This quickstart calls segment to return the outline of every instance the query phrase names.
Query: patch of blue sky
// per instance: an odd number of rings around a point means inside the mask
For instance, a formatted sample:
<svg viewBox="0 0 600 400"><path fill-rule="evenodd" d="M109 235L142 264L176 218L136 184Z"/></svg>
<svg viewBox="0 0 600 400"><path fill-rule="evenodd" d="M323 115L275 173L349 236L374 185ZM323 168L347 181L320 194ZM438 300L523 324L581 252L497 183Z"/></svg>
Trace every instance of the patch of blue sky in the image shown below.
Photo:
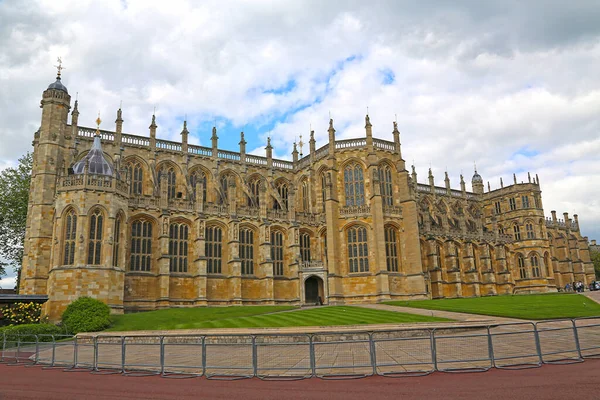
<svg viewBox="0 0 600 400"><path fill-rule="evenodd" d="M379 69L380 78L381 76L381 81L383 85L388 85L392 84L395 80L395 76L394 72L390 69L389 68L385 68L380 70Z"/></svg>
<svg viewBox="0 0 600 400"><path fill-rule="evenodd" d="M511 159L522 157L531 158L536 156L540 154L541 153L537 150L526 146L519 149L511 155Z"/></svg>

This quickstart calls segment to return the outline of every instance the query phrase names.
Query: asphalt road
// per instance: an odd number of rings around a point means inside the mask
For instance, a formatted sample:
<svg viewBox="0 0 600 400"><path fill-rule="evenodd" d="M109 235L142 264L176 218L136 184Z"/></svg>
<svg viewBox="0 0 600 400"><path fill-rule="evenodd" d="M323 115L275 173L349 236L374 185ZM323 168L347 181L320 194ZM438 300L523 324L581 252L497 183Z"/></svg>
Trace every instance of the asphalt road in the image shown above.
<svg viewBox="0 0 600 400"><path fill-rule="evenodd" d="M86 372L65 372L59 369L44 370L40 367L10 366L0 364L0 400L39 399L67 400L72 399L258 399L326 399L330 400L373 399L475 399L479 400L498 399L504 400L537 399L600 399L600 360L587 360L582 363L566 365L545 365L540 368L521 370L492 370L482 373L435 373L426 377L397 378L377 377L349 380L327 380L313 379L298 381L262 381L258 379L231 381L208 380L203 378L185 379L169 379L157 377L134 377L115 375L97 375Z"/></svg>

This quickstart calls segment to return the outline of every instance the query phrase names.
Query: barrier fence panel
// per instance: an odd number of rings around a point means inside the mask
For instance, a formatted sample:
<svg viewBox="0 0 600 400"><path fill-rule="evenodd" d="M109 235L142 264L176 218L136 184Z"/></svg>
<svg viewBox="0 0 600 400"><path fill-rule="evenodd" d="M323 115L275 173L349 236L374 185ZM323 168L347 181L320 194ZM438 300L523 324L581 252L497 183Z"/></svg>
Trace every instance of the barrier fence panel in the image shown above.
<svg viewBox="0 0 600 400"><path fill-rule="evenodd" d="M52 366L55 354L55 345L56 339L54 335L44 334L40 334L38 337L38 345L36 359L36 363L45 366Z"/></svg>
<svg viewBox="0 0 600 400"><path fill-rule="evenodd" d="M592 317L588 318L581 318L574 321L581 354L583 358L591 358L600 357L600 317Z"/></svg>
<svg viewBox="0 0 600 400"><path fill-rule="evenodd" d="M253 336L220 335L218 336L206 336L204 344L204 356L205 376L210 379L237 379L248 378L256 376L256 356Z"/></svg>
<svg viewBox="0 0 600 400"><path fill-rule="evenodd" d="M309 335L305 334L295 334L291 335L261 335L255 337L256 359L256 376L262 379L301 379L311 377L313 373L312 369L311 354L311 339Z"/></svg>
<svg viewBox="0 0 600 400"><path fill-rule="evenodd" d="M458 328L434 329L433 334L433 350L435 355L436 369L440 371L451 372L471 371L475 372L488 371L493 365L490 342L489 331L487 327L474 327L470 328Z"/></svg>
<svg viewBox="0 0 600 400"><path fill-rule="evenodd" d="M579 345L576 336L575 323L571 320L557 320L555 321L541 321L536 323L540 346L540 353L544 363L565 363L578 362L582 361L581 355L579 349Z"/></svg>
<svg viewBox="0 0 600 400"><path fill-rule="evenodd" d="M54 341L52 349L52 362L43 368L73 368L75 364L75 337L67 335L54 335Z"/></svg>
<svg viewBox="0 0 600 400"><path fill-rule="evenodd" d="M124 373L125 351L125 338L121 336L99 336L94 339L95 345L95 354L93 358L94 362L94 373L109 374ZM78 345L78 360L80 359L82 347Z"/></svg>
<svg viewBox="0 0 600 400"><path fill-rule="evenodd" d="M139 376L156 375L161 373L162 358L161 353L161 336L130 336L124 338L124 347L123 368L124 374L132 376Z"/></svg>
<svg viewBox="0 0 600 400"><path fill-rule="evenodd" d="M202 376L204 372L203 362L204 356L204 336L184 336L164 336L162 339L161 355L162 359L162 364L161 372L164 377L183 378Z"/></svg>
<svg viewBox="0 0 600 400"><path fill-rule="evenodd" d="M432 331L428 329L421 330L390 331L382 332L376 332L372 334L375 356L376 373L385 376L414 376L425 375L434 372L435 368L432 337Z"/></svg>
<svg viewBox="0 0 600 400"><path fill-rule="evenodd" d="M5 363L16 363L18 358L18 341L16 335L7 335L4 331L2 339L2 345L0 357L0 362Z"/></svg>
<svg viewBox="0 0 600 400"><path fill-rule="evenodd" d="M507 369L529 368L538 367L542 365L542 360L539 350L539 344L535 324L526 322L528 323L516 323L493 326L489 328L492 346L494 362L494 367Z"/></svg>
<svg viewBox="0 0 600 400"><path fill-rule="evenodd" d="M5 346L5 352L4 357L9 360L7 364L12 365L34 364L36 362L37 354L37 348L38 340L36 335L29 334L17 334L12 337L7 334L9 340L6 348Z"/></svg>
<svg viewBox="0 0 600 400"><path fill-rule="evenodd" d="M374 366L370 333L363 332L348 332L346 333L321 333L312 335L313 343L314 365L315 375L322 378L356 378L370 376L374 374Z"/></svg>

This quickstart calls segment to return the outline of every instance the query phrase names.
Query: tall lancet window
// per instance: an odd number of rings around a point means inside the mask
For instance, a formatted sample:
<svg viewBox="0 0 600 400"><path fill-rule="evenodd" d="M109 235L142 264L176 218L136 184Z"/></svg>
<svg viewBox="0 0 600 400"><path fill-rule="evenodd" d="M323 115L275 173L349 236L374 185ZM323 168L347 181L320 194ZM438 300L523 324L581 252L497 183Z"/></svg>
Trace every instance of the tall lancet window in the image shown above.
<svg viewBox="0 0 600 400"><path fill-rule="evenodd" d="M176 182L176 175L175 171L173 167L162 167L159 173L158 179L159 181L159 186L162 179L166 179L167 185L167 196L169 200L175 198Z"/></svg>
<svg viewBox="0 0 600 400"><path fill-rule="evenodd" d="M274 276L284 276L284 260L283 239L283 235L280 231L274 230L271 233L271 258L273 262L273 272Z"/></svg>
<svg viewBox="0 0 600 400"><path fill-rule="evenodd" d="M326 176L324 172L321 176L321 190L322 206L323 212L325 211L326 193Z"/></svg>
<svg viewBox="0 0 600 400"><path fill-rule="evenodd" d="M196 190L196 185L197 183L201 183L203 185L202 192L203 203L206 203L207 189L207 181L206 174L202 171L194 171L190 176L190 183L195 199L197 195Z"/></svg>
<svg viewBox="0 0 600 400"><path fill-rule="evenodd" d="M132 223L131 236L131 240L130 271L151 271L152 253L152 223L149 221L141 220L137 220Z"/></svg>
<svg viewBox="0 0 600 400"><path fill-rule="evenodd" d="M381 193L383 204L389 206L393 205L393 197L392 174L392 170L390 166L384 165L379 169L380 175L380 185Z"/></svg>
<svg viewBox="0 0 600 400"><path fill-rule="evenodd" d="M130 184L129 191L130 189L130 194L135 195L141 195L142 193L143 174L143 170L139 162L133 162L127 165L127 172L130 180Z"/></svg>
<svg viewBox="0 0 600 400"><path fill-rule="evenodd" d="M361 166L355 163L345 166L344 173L345 197L345 202L346 206L360 206L365 204L364 187L363 171Z"/></svg>
<svg viewBox="0 0 600 400"><path fill-rule="evenodd" d="M219 203L224 205L228 204L228 190L229 176L227 175L222 175L219 181L220 196L219 197Z"/></svg>
<svg viewBox="0 0 600 400"><path fill-rule="evenodd" d="M88 253L88 259L87 263L90 265L99 265L101 262L101 247L102 243L103 223L103 216L100 210L96 209L92 214L90 218L89 232Z"/></svg>
<svg viewBox="0 0 600 400"><path fill-rule="evenodd" d="M279 182L276 187L280 198L283 204L280 204L278 200L274 198L273 208L277 210L280 210L285 208L287 211L288 207L288 188L286 183L284 182Z"/></svg>
<svg viewBox="0 0 600 400"><path fill-rule="evenodd" d="M358 272L365 272L369 271L368 247L367 240L367 231L364 227L358 226L347 229L348 260L349 262L349 270L351 273Z"/></svg>
<svg viewBox="0 0 600 400"><path fill-rule="evenodd" d="M307 180L303 180L301 185L302 203L302 211L307 212L309 211L309 188Z"/></svg>
<svg viewBox="0 0 600 400"><path fill-rule="evenodd" d="M170 272L176 272L183 273L188 272L188 239L189 229L187 224L181 223L170 224L169 238Z"/></svg>
<svg viewBox="0 0 600 400"><path fill-rule="evenodd" d="M261 185L260 179L256 178L252 180L249 182L250 196L248 199L247 205L250 207L256 207L260 206L260 183Z"/></svg>
<svg viewBox="0 0 600 400"><path fill-rule="evenodd" d="M65 217L64 244L64 248L63 265L74 265L74 257L76 240L77 222L77 216L74 210L70 210Z"/></svg>

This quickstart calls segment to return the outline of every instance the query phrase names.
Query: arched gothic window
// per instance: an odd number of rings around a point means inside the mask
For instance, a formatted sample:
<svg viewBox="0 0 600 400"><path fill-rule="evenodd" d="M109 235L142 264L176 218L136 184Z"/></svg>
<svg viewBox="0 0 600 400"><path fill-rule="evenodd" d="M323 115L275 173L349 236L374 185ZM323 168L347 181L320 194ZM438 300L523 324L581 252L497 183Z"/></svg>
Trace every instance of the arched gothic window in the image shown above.
<svg viewBox="0 0 600 400"><path fill-rule="evenodd" d="M516 241L520 241L521 240L521 236L520 229L519 225L515 224L513 227L514 235L514 237Z"/></svg>
<svg viewBox="0 0 600 400"><path fill-rule="evenodd" d="M380 179L380 186L383 205L389 206L393 205L393 197L392 174L392 170L390 166L384 165L379 169Z"/></svg>
<svg viewBox="0 0 600 400"><path fill-rule="evenodd" d="M311 261L310 242L310 235L307 233L301 233L300 236L300 253L301 259L303 262L307 262Z"/></svg>
<svg viewBox="0 0 600 400"><path fill-rule="evenodd" d="M398 272L399 259L398 254L399 254L398 247L397 232L396 228L390 226L386 226L384 230L385 239L386 257L387 271L394 272Z"/></svg>
<svg viewBox="0 0 600 400"><path fill-rule="evenodd" d="M113 232L114 237L113 252L113 266L117 267L119 265L119 261L121 241L121 217L120 215L115 219L114 234Z"/></svg>
<svg viewBox="0 0 600 400"><path fill-rule="evenodd" d="M74 257L76 240L77 220L77 216L74 210L70 210L65 217L64 244L63 265L74 265Z"/></svg>
<svg viewBox="0 0 600 400"><path fill-rule="evenodd" d="M239 230L240 243L239 246L239 251L241 263L241 271L242 275L254 275L254 231L249 228L243 228Z"/></svg>
<svg viewBox="0 0 600 400"><path fill-rule="evenodd" d="M532 269L532 276L533 278L537 278L541 277L541 272L539 266L539 261L538 256L534 254L530 258Z"/></svg>
<svg viewBox="0 0 600 400"><path fill-rule="evenodd" d="M284 276L284 258L283 239L283 235L280 231L272 230L271 233L271 258L273 262L273 272L274 276Z"/></svg>
<svg viewBox="0 0 600 400"><path fill-rule="evenodd" d="M547 251L544 255L544 262L546 269L548 278L552 277L553 273L551 263L550 256L548 252Z"/></svg>
<svg viewBox="0 0 600 400"><path fill-rule="evenodd" d="M533 226L534 225L530 222L527 222L529 223L526 223L526 233L527 239L534 239L535 237Z"/></svg>
<svg viewBox="0 0 600 400"><path fill-rule="evenodd" d="M322 204L322 208L323 212L325 211L326 197L326 176L324 172L321 176L321 192Z"/></svg>
<svg viewBox="0 0 600 400"><path fill-rule="evenodd" d="M196 187L197 182L202 184L202 195L203 203L206 203L207 193L207 179L206 174L202 171L194 171L190 176L190 184L195 198L197 198Z"/></svg>
<svg viewBox="0 0 600 400"><path fill-rule="evenodd" d="M359 226L348 228L347 235L348 255L349 269L351 273L358 272L365 272L369 271L368 247L367 240L367 232L366 228Z"/></svg>
<svg viewBox="0 0 600 400"><path fill-rule="evenodd" d="M175 198L176 182L176 173L174 167L163 166L160 170L158 175L159 187L162 179L166 179L167 185L167 196L169 200Z"/></svg>
<svg viewBox="0 0 600 400"><path fill-rule="evenodd" d="M360 206L365 204L363 171L361 165L354 163L345 167L344 172L345 200L345 206Z"/></svg>
<svg viewBox="0 0 600 400"><path fill-rule="evenodd" d="M132 223L131 242L131 252L129 269L132 271L150 271L152 258L152 223L144 220L137 220Z"/></svg>
<svg viewBox="0 0 600 400"><path fill-rule="evenodd" d="M128 164L127 169L127 173L130 180L130 184L129 189L131 195L141 195L142 193L143 174L143 170L139 162L133 162Z"/></svg>
<svg viewBox="0 0 600 400"><path fill-rule="evenodd" d="M279 182L276 187L279 195L283 203L283 209L281 204L279 204L278 200L274 198L273 204L273 208L277 210L285 209L286 211L288 208L288 187L286 183L284 182Z"/></svg>
<svg viewBox="0 0 600 400"><path fill-rule="evenodd" d="M519 271L520 277L521 279L525 279L528 277L527 270L525 266L525 261L522 255L518 253L517 258L517 264Z"/></svg>
<svg viewBox="0 0 600 400"><path fill-rule="evenodd" d="M101 261L101 251L103 228L103 216L100 210L96 209L92 214L90 218L89 232L88 253L88 259L87 263L90 265L100 265Z"/></svg>
<svg viewBox="0 0 600 400"><path fill-rule="evenodd" d="M302 211L307 212L309 211L309 188L307 180L303 180L301 184L302 204Z"/></svg>
<svg viewBox="0 0 600 400"><path fill-rule="evenodd" d="M170 272L175 272L184 273L188 271L188 251L189 229L188 225L183 223L172 223L169 228L169 245L170 267Z"/></svg>
<svg viewBox="0 0 600 400"><path fill-rule="evenodd" d="M433 255L434 258L436 262L437 268L442 268L442 259L441 254L442 254L440 245L437 242L435 245L435 251Z"/></svg>
<svg viewBox="0 0 600 400"><path fill-rule="evenodd" d="M248 199L247 205L250 207L259 207L260 205L260 187L261 183L260 179L256 178L249 182L250 194L251 195Z"/></svg>
<svg viewBox="0 0 600 400"><path fill-rule="evenodd" d="M207 261L207 273L212 274L218 274L222 273L222 242L223 238L222 229L217 226L209 226L205 228L205 254Z"/></svg>
<svg viewBox="0 0 600 400"><path fill-rule="evenodd" d="M219 187L221 194L219 198L219 203L223 205L227 205L228 203L228 197L229 175L225 174L220 177L219 183Z"/></svg>

